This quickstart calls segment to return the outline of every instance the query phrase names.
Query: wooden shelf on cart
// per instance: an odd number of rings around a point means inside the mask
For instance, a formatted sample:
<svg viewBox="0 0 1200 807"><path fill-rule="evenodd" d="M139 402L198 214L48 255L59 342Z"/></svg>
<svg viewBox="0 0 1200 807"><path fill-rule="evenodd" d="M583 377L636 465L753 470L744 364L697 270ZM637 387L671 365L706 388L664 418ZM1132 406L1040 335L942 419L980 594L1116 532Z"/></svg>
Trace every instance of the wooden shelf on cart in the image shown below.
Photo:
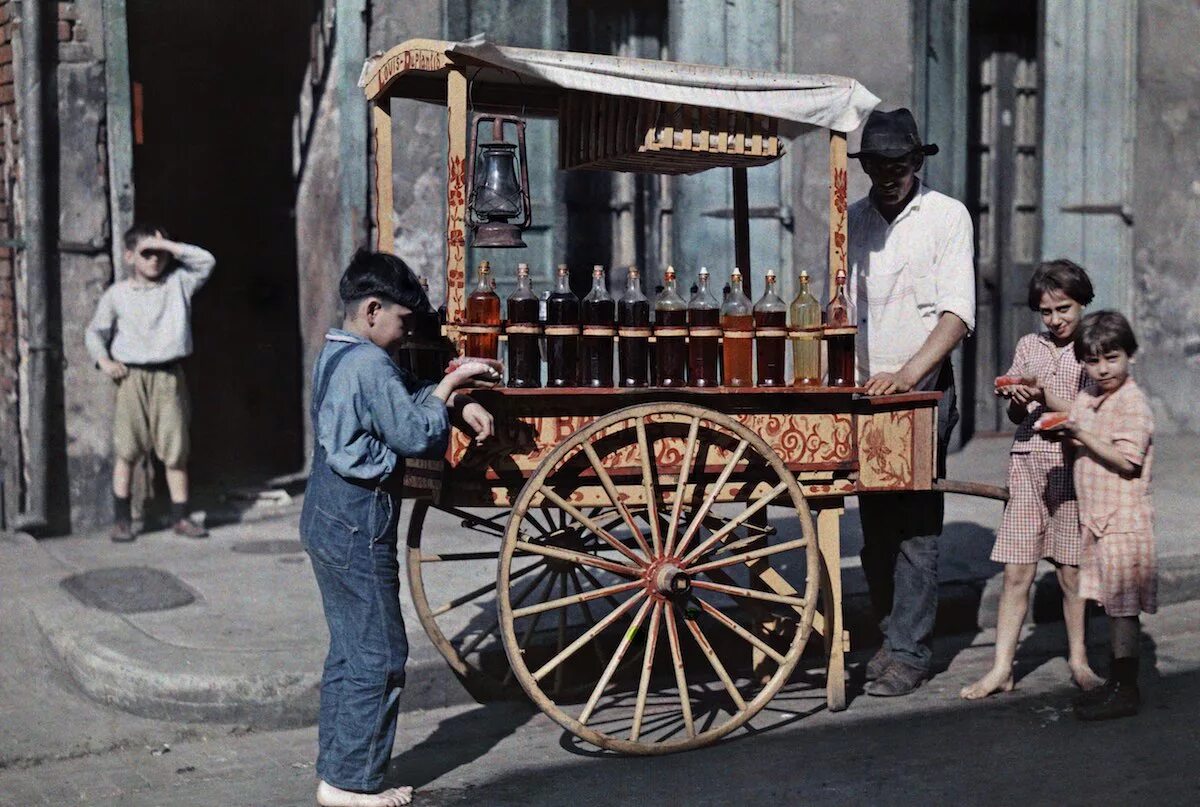
<svg viewBox="0 0 1200 807"><path fill-rule="evenodd" d="M484 390L472 390L473 393L485 392L517 397L557 397L611 395L620 396L624 395L669 394L680 394L709 396L714 395L782 395L849 396L863 392L861 387L801 387L785 386L763 387L728 387L724 386L706 387L683 386L677 387L652 386L648 387L549 387L527 388L496 387Z"/></svg>

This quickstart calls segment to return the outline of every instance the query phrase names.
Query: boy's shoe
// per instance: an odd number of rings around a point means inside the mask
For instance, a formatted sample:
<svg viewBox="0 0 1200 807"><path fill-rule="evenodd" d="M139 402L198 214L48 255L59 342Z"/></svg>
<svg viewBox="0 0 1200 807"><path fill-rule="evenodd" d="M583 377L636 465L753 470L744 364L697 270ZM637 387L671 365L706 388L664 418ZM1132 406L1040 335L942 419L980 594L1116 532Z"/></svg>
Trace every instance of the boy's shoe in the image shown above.
<svg viewBox="0 0 1200 807"><path fill-rule="evenodd" d="M201 526L187 518L182 518L173 525L173 531L178 535L190 538L196 539L208 537L208 532Z"/></svg>
<svg viewBox="0 0 1200 807"><path fill-rule="evenodd" d="M127 543L135 540L136 534L133 529L131 522L118 520L114 523L110 535L111 542L122 543Z"/></svg>
<svg viewBox="0 0 1200 807"><path fill-rule="evenodd" d="M1098 697L1082 703L1077 699L1073 712L1077 718L1084 721L1097 721L1129 717L1137 714L1140 707L1140 694L1137 685L1125 684L1110 680L1104 686L1085 694L1100 693Z"/></svg>
<svg viewBox="0 0 1200 807"><path fill-rule="evenodd" d="M899 661L892 661L878 679L868 684L865 688L865 692L870 695L880 697L896 697L910 694L918 688L929 678L929 673L925 670L910 666Z"/></svg>
<svg viewBox="0 0 1200 807"><path fill-rule="evenodd" d="M874 681L882 677L885 672L892 662L892 656L889 650L885 647L881 647L866 664L865 673L865 680L868 682Z"/></svg>

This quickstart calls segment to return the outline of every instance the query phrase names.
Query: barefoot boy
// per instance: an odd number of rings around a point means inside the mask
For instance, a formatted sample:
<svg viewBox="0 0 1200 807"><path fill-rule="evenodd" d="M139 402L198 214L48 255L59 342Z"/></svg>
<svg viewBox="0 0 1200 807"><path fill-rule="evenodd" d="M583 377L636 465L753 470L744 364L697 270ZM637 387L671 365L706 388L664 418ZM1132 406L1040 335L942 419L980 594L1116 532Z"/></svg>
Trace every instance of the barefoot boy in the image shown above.
<svg viewBox="0 0 1200 807"><path fill-rule="evenodd" d="M1077 396L1068 422L1061 428L1077 446L1074 475L1084 536L1080 567L1080 596L1100 602L1108 617L1112 661L1109 678L1103 686L1076 698L1075 715L1084 720L1102 720L1135 715L1140 707L1138 680L1139 612L1154 613L1157 609L1157 582L1150 488L1153 453L1153 417L1147 399L1128 373L1138 344L1126 317L1114 311L1099 311L1084 318L1074 348L1093 384Z"/></svg>
<svg viewBox="0 0 1200 807"><path fill-rule="evenodd" d="M314 453L300 523L300 536L311 559L329 629L330 643L321 685L317 803L326 807L394 807L411 803L411 787L384 788L384 777L392 749L408 650L400 604L396 531L401 503L395 492L403 475L403 457L436 456L444 452L450 428L447 407L456 407L479 441L492 434L491 415L454 390L472 383L477 375L495 372L481 363L469 363L449 372L438 384L424 383L396 365L390 356L404 341L414 313L431 309L414 273L396 256L359 250L344 273L338 290L346 310L342 328L331 329L314 369L313 404Z"/></svg>
<svg viewBox="0 0 1200 807"><path fill-rule="evenodd" d="M151 450L164 463L171 502L171 519L175 533L192 538L206 537L206 530L189 519L189 487L188 470L190 403L181 360L192 353L191 298L210 276L216 261L211 253L199 247L169 240L164 229L140 223L124 233L125 259L132 276L107 288L85 333L86 348L99 366L118 386L113 432L114 460L112 483L114 518L111 540L118 542L134 541L131 517L130 487L133 465Z"/></svg>

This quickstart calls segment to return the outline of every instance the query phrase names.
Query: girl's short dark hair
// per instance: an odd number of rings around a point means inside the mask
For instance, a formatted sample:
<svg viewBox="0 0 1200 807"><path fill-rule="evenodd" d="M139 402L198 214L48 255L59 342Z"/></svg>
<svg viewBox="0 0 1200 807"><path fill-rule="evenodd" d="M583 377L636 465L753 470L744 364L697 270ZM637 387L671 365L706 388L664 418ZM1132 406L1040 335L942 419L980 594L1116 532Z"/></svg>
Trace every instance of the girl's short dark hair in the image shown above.
<svg viewBox="0 0 1200 807"><path fill-rule="evenodd" d="M1100 356L1112 350L1121 349L1129 356L1133 356L1139 347L1130 324L1125 316L1114 310L1101 310L1085 316L1081 322L1074 344L1074 353L1081 362L1088 357Z"/></svg>
<svg viewBox="0 0 1200 807"><path fill-rule="evenodd" d="M123 240L125 249L129 251L133 251L142 239L153 237L157 235L165 239L169 239L170 237L166 229L151 222L137 222L124 233Z"/></svg>
<svg viewBox="0 0 1200 807"><path fill-rule="evenodd" d="M1035 312L1040 309L1042 296L1048 292L1059 291L1084 306L1088 305L1094 299L1094 291L1092 283L1085 270L1075 262L1065 259L1059 259L1041 263L1030 278L1028 297L1028 307Z"/></svg>
<svg viewBox="0 0 1200 807"><path fill-rule="evenodd" d="M354 255L342 276L339 285L339 296L347 308L369 297L377 297L406 307L415 312L431 312L432 308L416 274L402 259L389 253L375 252L360 248Z"/></svg>

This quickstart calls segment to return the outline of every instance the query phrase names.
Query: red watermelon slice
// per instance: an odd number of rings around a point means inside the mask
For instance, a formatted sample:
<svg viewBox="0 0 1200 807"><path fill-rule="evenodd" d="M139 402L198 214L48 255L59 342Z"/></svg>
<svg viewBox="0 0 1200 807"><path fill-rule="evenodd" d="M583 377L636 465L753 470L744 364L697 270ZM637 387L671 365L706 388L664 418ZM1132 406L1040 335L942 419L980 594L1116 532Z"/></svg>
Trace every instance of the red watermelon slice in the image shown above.
<svg viewBox="0 0 1200 807"><path fill-rule="evenodd" d="M1069 414L1064 412L1047 412L1038 418L1033 427L1036 431L1048 431L1055 430L1061 427L1070 420Z"/></svg>

